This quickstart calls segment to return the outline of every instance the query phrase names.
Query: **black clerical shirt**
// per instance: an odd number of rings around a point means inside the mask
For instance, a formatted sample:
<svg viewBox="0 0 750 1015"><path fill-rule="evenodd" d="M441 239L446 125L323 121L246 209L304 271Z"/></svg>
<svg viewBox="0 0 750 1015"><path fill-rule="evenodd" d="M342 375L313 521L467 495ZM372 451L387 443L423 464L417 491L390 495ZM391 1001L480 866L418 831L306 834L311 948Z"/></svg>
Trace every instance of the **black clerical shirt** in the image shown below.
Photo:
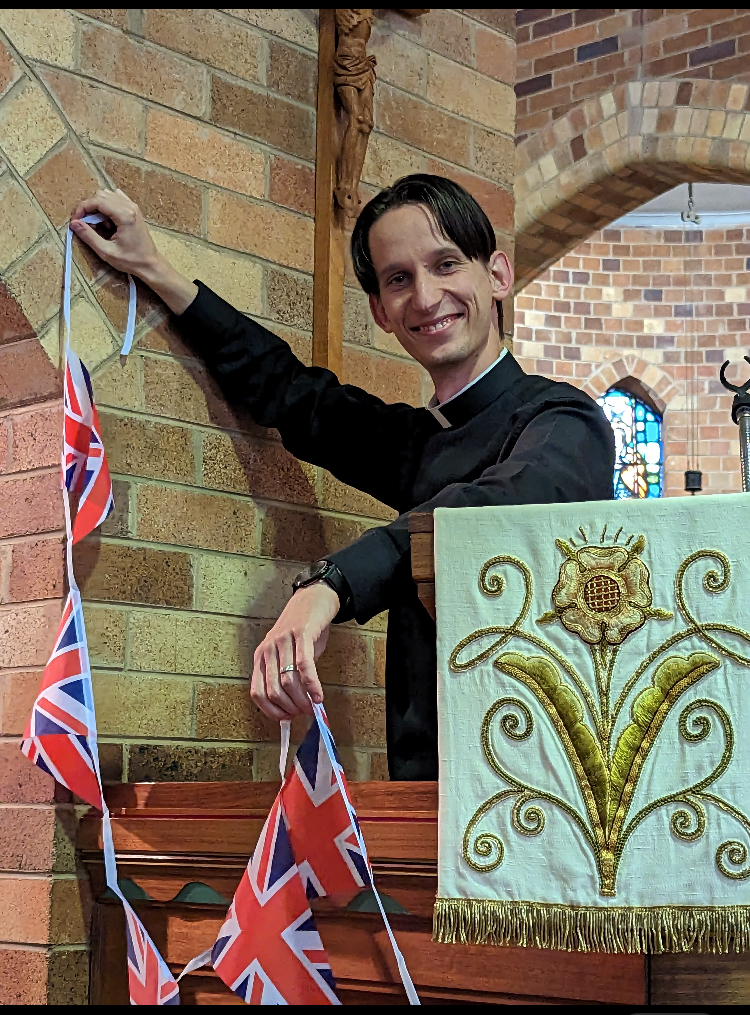
<svg viewBox="0 0 750 1015"><path fill-rule="evenodd" d="M449 426L442 425L428 409L387 403L355 386L341 384L331 371L302 365L285 342L234 309L200 282L198 296L180 318L186 337L204 360L230 403L247 408L257 424L279 430L285 448L299 459L326 468L342 482L368 493L400 513L391 524L373 528L347 547L329 555L346 577L353 595L352 615L362 624L386 608L389 612L386 657L386 708L390 778L404 780L437 780L436 630L434 622L419 601L411 574L408 512L433 508L571 502L612 498L614 443L612 428L597 403L575 387L526 373L508 353L486 375L439 409Z"/></svg>

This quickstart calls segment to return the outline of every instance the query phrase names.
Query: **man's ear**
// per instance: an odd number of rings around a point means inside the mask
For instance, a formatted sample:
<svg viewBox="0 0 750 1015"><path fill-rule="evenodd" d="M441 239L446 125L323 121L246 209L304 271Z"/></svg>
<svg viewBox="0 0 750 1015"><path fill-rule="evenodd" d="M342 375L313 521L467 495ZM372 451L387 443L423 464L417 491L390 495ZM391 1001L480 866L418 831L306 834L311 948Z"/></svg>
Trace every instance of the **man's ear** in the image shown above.
<svg viewBox="0 0 750 1015"><path fill-rule="evenodd" d="M492 253L488 264L492 285L492 295L495 300L501 300L508 296L512 289L514 278L514 273L506 254L501 251L497 250Z"/></svg>
<svg viewBox="0 0 750 1015"><path fill-rule="evenodd" d="M372 315L376 323L381 330L387 333L392 334L394 330L390 323L381 300L379 296L370 294L369 297L369 303Z"/></svg>

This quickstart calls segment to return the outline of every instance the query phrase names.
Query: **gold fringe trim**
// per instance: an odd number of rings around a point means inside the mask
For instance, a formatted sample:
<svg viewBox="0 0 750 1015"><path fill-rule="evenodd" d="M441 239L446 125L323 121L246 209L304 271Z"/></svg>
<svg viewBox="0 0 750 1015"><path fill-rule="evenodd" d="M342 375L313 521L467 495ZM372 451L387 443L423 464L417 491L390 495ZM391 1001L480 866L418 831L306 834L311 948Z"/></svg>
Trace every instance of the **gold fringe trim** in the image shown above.
<svg viewBox="0 0 750 1015"><path fill-rule="evenodd" d="M541 903L443 898L437 898L434 910L433 941L445 943L485 944L542 948L584 952L657 953L684 952L739 953L750 949L750 906L702 907L571 907Z"/></svg>

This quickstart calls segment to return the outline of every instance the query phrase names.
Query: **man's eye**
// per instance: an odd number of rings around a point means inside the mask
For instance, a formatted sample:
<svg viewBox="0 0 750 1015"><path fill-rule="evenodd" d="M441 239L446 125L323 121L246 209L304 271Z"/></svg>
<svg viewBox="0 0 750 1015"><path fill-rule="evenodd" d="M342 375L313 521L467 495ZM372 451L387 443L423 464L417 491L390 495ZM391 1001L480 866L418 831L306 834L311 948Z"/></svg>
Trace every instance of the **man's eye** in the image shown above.
<svg viewBox="0 0 750 1015"><path fill-rule="evenodd" d="M441 268L449 269L456 266L458 262L454 259L447 259L441 263Z"/></svg>
<svg viewBox="0 0 750 1015"><path fill-rule="evenodd" d="M392 277L389 281L389 285L401 285L405 280L405 274L399 274Z"/></svg>

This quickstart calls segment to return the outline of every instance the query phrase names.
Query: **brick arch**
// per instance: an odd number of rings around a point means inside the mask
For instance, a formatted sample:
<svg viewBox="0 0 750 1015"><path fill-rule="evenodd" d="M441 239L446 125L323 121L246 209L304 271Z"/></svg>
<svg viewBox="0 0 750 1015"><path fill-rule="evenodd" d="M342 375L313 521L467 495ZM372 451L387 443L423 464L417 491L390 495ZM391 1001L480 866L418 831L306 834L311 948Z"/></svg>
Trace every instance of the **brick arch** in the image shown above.
<svg viewBox="0 0 750 1015"><path fill-rule="evenodd" d="M675 396L681 393L674 382L661 368L633 354L606 361L586 381L582 388L593 398L598 398L613 386L630 378L635 379L644 389L662 416Z"/></svg>
<svg viewBox="0 0 750 1015"><path fill-rule="evenodd" d="M652 198L683 182L711 179L728 182L750 183L750 85L723 81L675 79L633 82L616 87L597 98L589 99L517 146L516 213L516 289L520 289L588 236Z"/></svg>

